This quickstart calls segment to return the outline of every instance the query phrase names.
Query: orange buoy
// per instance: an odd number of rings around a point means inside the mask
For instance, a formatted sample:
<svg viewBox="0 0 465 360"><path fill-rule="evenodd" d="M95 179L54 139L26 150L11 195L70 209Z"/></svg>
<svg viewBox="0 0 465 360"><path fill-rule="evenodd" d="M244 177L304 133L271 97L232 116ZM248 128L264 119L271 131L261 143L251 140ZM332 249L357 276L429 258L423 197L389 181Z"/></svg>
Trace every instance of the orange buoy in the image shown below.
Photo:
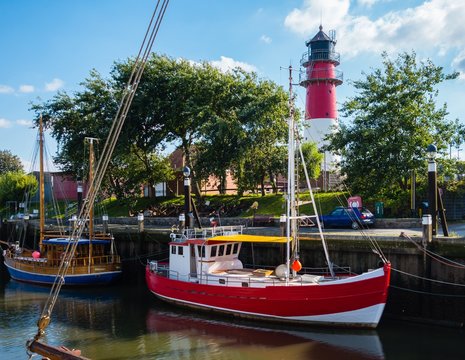
<svg viewBox="0 0 465 360"><path fill-rule="evenodd" d="M297 272L301 270L302 269L302 265L299 260L295 259L291 266L292 270L296 271Z"/></svg>

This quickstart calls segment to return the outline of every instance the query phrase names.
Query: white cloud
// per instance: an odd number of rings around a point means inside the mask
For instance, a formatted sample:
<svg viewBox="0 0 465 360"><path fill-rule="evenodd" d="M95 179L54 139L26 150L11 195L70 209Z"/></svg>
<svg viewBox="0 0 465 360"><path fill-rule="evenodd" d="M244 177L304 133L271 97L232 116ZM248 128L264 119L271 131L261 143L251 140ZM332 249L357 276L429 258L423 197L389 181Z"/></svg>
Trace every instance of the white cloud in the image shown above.
<svg viewBox="0 0 465 360"><path fill-rule="evenodd" d="M57 90L63 87L64 85L64 84L63 80L56 78L54 78L50 83L46 83L45 86L45 90L48 91L52 92Z"/></svg>
<svg viewBox="0 0 465 360"><path fill-rule="evenodd" d="M33 125L32 121L30 120L22 119L18 119L20 120L16 120L16 123L21 126L30 127L34 126Z"/></svg>
<svg viewBox="0 0 465 360"><path fill-rule="evenodd" d="M375 3L379 1L380 0L357 0L357 3L361 5L362 6L368 7L368 8L373 6Z"/></svg>
<svg viewBox="0 0 465 360"><path fill-rule="evenodd" d="M460 74L459 77L460 79L465 80L465 50L464 50L458 54L453 60L452 62L452 66L457 72L458 70Z"/></svg>
<svg viewBox="0 0 465 360"><path fill-rule="evenodd" d="M22 93L30 93L34 92L35 89L33 85L22 85L19 87L19 91Z"/></svg>
<svg viewBox="0 0 465 360"><path fill-rule="evenodd" d="M260 38L261 41L267 44L270 44L272 41L273 40L269 37L265 35L262 35Z"/></svg>
<svg viewBox="0 0 465 360"><path fill-rule="evenodd" d="M257 69L255 66L242 62L237 61L231 58L223 56L222 55L219 61L211 61L211 65L218 68L219 69L224 72L226 72L232 70L236 68L240 68L248 72L257 71Z"/></svg>
<svg viewBox="0 0 465 360"><path fill-rule="evenodd" d="M11 121L8 120L3 118L0 118L0 128L7 128L11 127Z"/></svg>
<svg viewBox="0 0 465 360"><path fill-rule="evenodd" d="M14 89L12 87L5 85L1 85L0 83L0 94L3 93L3 94L12 93L14 92Z"/></svg>
<svg viewBox="0 0 465 360"><path fill-rule="evenodd" d="M345 57L353 57L363 53L374 53L378 54L384 51L390 52L409 51L413 49L418 52L423 51L443 56L452 50L461 52L465 50L465 38L463 34L463 20L465 16L465 2L461 1L439 0L426 1L417 6L387 13L377 18L370 18L366 16L355 16L350 13L350 0L328 0L324 2L316 0L305 0L301 8L292 10L285 19L285 26L306 39L316 33L320 22L320 12L322 16L322 21L326 32L330 29L336 29L339 41L337 51L341 52ZM359 3L369 3L369 0L359 0Z"/></svg>

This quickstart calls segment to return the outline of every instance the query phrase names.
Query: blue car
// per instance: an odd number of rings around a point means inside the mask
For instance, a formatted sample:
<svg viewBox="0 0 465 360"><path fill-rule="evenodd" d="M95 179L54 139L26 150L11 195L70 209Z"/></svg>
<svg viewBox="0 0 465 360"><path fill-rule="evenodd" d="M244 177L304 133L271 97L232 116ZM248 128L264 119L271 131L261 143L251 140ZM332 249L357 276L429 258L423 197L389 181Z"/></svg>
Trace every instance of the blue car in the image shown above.
<svg viewBox="0 0 465 360"><path fill-rule="evenodd" d="M375 217L368 209L364 208L354 208L336 207L330 214L321 216L320 219L324 227L350 227L353 229L357 229L367 227L375 223Z"/></svg>

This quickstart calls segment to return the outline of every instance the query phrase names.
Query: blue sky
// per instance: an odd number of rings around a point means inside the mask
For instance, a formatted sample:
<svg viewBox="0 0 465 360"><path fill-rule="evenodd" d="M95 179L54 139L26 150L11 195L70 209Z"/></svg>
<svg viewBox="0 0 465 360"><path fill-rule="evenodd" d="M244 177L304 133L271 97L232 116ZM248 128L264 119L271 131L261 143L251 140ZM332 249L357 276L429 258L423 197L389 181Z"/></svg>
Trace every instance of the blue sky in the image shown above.
<svg viewBox="0 0 465 360"><path fill-rule="evenodd" d="M363 73L380 66L380 55L384 50L395 57L398 52L415 50L420 59L431 58L436 65L443 66L446 72L461 71L461 77L440 87L440 102L447 102L451 119L465 120L465 41L463 21L465 17L465 2L460 0L179 0L171 0L153 50L177 58L183 58L195 61L208 61L224 69L233 66L240 66L257 72L260 77L273 80L287 89L288 75L286 68L289 64L298 67L301 56L306 51L305 42L316 33L321 21L325 31L336 29L338 42L336 48L341 55L341 64L338 69L344 72L344 82L337 90L339 105L355 93L349 81L360 79ZM139 48L156 1L152 0L0 0L0 150L9 150L22 159L28 169L36 133L30 126L33 113L29 112L30 103L49 99L59 90L74 93L93 67L106 77L114 61L135 55ZM298 89L297 105L303 110L305 101L303 89ZM49 149L53 154L57 145L48 136Z"/></svg>

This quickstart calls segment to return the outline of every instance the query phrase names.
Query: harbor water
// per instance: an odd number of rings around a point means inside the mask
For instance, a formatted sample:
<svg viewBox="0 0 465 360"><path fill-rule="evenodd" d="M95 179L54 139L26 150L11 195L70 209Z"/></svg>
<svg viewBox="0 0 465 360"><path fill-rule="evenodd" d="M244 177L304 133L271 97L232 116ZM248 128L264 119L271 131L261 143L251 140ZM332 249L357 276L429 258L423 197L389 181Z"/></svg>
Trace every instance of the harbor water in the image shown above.
<svg viewBox="0 0 465 360"><path fill-rule="evenodd" d="M53 311L51 323L47 329L44 341L52 345L60 345L81 350L83 356L96 360L137 359L232 359L262 360L335 359L465 359L465 333L463 329L417 324L383 319L378 329L370 331L358 330L335 330L274 325L246 321L183 309L162 302L147 291L144 284L130 286L122 285L105 288L63 289ZM0 283L0 359L28 359L24 343L37 332L36 323L49 293L48 288L2 279Z"/></svg>

